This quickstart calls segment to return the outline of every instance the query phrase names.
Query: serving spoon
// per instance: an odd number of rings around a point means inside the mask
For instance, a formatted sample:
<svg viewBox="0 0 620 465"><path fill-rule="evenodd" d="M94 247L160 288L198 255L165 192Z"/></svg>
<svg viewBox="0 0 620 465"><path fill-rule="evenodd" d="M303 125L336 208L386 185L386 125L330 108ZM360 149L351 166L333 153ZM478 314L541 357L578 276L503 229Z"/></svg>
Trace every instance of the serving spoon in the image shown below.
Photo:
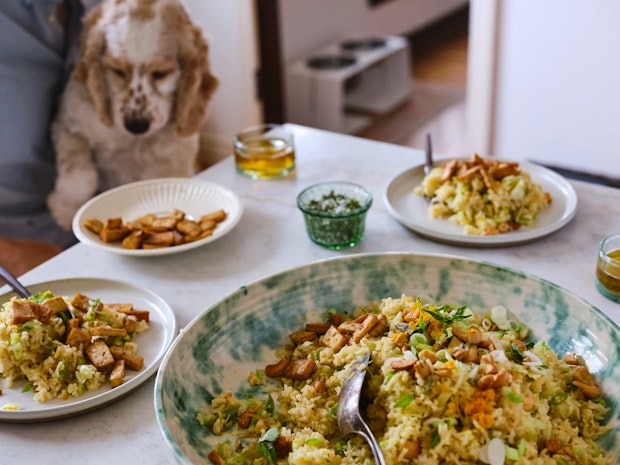
<svg viewBox="0 0 620 465"><path fill-rule="evenodd" d="M0 265L0 275L8 284L19 296L23 298L27 298L32 295L11 272L7 269Z"/></svg>
<svg viewBox="0 0 620 465"><path fill-rule="evenodd" d="M368 442L377 465L384 465L386 463L379 445L369 427L362 418L359 409L361 391L370 358L370 350L365 355L352 362L342 384L338 402L337 418L339 427L342 433L346 434L355 433L360 435Z"/></svg>

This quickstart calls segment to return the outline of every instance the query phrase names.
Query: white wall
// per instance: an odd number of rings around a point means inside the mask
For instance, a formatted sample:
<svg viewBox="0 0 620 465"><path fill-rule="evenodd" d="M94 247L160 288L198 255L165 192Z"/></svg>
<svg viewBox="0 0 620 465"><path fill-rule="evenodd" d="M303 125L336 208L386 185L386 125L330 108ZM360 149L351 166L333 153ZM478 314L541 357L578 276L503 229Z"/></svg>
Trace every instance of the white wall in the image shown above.
<svg viewBox="0 0 620 465"><path fill-rule="evenodd" d="M496 27L495 75L494 116L491 122L476 121L476 115L470 115L470 124L491 124L489 151L499 157L518 160L526 159L620 178L620 77L620 2L613 0L545 0L501 0L499 5ZM487 0L473 0L472 11L484 3L484 8L488 7ZM468 91L468 104L476 94ZM475 78L471 78L470 87L474 85Z"/></svg>
<svg viewBox="0 0 620 465"><path fill-rule="evenodd" d="M231 136L241 128L256 124L263 118L260 103L256 98L256 88L254 77L258 66L257 35L253 4L250 0L184 0L189 13L194 21L202 28L210 43L210 52L211 66L220 83L210 107L205 130L206 144L212 153L206 155L214 160L232 153Z"/></svg>
<svg viewBox="0 0 620 465"><path fill-rule="evenodd" d="M282 52L283 61L288 62L322 47L349 34L376 34L401 35L415 31L467 4L469 0L392 0L371 8L367 0L280 0L280 32L283 39Z"/></svg>

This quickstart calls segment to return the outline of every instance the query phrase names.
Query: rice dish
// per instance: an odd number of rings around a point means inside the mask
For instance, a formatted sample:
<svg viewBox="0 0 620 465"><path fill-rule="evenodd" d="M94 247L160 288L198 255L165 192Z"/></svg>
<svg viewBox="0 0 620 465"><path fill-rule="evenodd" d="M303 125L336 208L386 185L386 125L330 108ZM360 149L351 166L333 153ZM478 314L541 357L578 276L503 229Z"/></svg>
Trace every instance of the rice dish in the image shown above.
<svg viewBox="0 0 620 465"><path fill-rule="evenodd" d="M220 393L197 412L196 419L214 436L222 436L221 442L209 452L209 459L215 464L368 464L374 463L369 447L359 435L340 435L337 423L338 395L349 365L367 352L371 355L362 395L362 413L378 441L388 464L408 463L439 464L611 464L611 458L596 446L596 440L612 428L604 422L608 409L603 395L581 359L573 354L558 355L543 341L530 341L527 327L514 319L506 308L501 306L475 311L471 308L435 304L429 298L405 296L386 299L365 308L358 308L345 315L326 312L322 321L308 323L305 328L290 335L291 343L277 350L275 362L249 374L246 385L238 391L251 393L237 397L230 392Z"/></svg>
<svg viewBox="0 0 620 465"><path fill-rule="evenodd" d="M521 170L517 163L484 159L475 154L470 160L453 160L439 167L435 167L415 190L415 195L423 195L430 199L428 214L433 218L446 218L463 227L464 234L481 235L494 235L509 232L523 226L532 226L539 212L548 206L552 200L550 194L543 191L542 187L533 181L528 173Z"/></svg>
<svg viewBox="0 0 620 465"><path fill-rule="evenodd" d="M27 299L13 298L0 306L0 377L4 379L4 388L11 388L16 381L27 380L21 392L34 394L34 399L43 402L56 398L65 399L79 396L86 392L98 390L109 381L113 388L122 383L126 368L136 370L142 369L143 359L138 353L138 346L132 338L148 329L148 310L135 310L131 304L107 304L79 293L72 297L54 295L48 291L33 296ZM15 405L6 405L2 409L17 409Z"/></svg>

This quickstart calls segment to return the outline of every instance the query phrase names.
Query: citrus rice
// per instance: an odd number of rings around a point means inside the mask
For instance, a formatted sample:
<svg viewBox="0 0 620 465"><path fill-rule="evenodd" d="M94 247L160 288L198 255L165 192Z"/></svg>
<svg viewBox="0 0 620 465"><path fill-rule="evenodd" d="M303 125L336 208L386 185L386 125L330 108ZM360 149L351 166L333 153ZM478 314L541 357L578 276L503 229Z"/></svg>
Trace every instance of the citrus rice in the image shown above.
<svg viewBox="0 0 620 465"><path fill-rule="evenodd" d="M475 154L470 160L453 160L433 169L414 190L415 194L429 198L428 214L433 218L446 218L463 227L464 234L481 235L492 235L509 232L523 226L532 226L539 212L548 206L552 200L550 194L543 191L542 187L533 181L528 173L520 169L517 163L484 159Z"/></svg>
<svg viewBox="0 0 620 465"><path fill-rule="evenodd" d="M460 464L610 464L611 460L594 442L610 428L603 425L607 409L604 398L580 358L572 354L559 356L543 341L533 342L528 337L528 329L501 306L475 312L469 307L437 306L426 297L414 298L404 295L400 298L387 298L365 309L359 308L349 315L325 314L325 323L311 323L304 329L291 335L291 344L278 350L272 364L249 374L247 382L255 388L248 398L236 398L231 392L223 392L197 413L197 420L214 436L222 435L221 442L209 452L209 459L216 464L362 464L374 463L369 447L359 435L341 436L337 423L338 394L349 364L368 351L372 354L363 391L363 414L379 442L387 463Z"/></svg>
<svg viewBox="0 0 620 465"><path fill-rule="evenodd" d="M0 377L4 379L4 386L9 389L17 380L27 380L22 392L33 392L35 400L43 402L56 398L67 399L71 396L76 397L88 391L98 390L110 377L112 366L96 367L97 363L89 359L88 346L101 339L108 348L120 349L122 359L127 353L138 365L141 358L137 353L138 348L132 337L148 329L148 318L138 320L131 304L122 304L126 311L117 311L115 306L78 294L72 298L64 296L55 296L48 291L33 296L28 299L13 298L0 306ZM85 339L75 344L67 343L67 329L72 318ZM102 329L104 334L111 328L119 330L121 335L91 335L97 333L95 328ZM34 318L18 316L15 305L24 307ZM54 297L62 299L55 301L57 306L51 307Z"/></svg>

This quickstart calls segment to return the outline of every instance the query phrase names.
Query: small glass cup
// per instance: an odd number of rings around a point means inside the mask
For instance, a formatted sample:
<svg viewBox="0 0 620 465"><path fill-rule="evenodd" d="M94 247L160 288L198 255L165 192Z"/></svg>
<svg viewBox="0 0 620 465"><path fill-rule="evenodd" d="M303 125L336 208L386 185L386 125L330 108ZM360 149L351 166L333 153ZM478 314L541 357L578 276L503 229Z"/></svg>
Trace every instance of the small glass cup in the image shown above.
<svg viewBox="0 0 620 465"><path fill-rule="evenodd" d="M366 214L371 206L373 198L372 193L364 187L350 182L325 182L308 187L297 196L297 205L303 214L308 235L313 242L330 249L334 250L352 247L361 241L364 235Z"/></svg>
<svg viewBox="0 0 620 465"><path fill-rule="evenodd" d="M275 124L262 124L244 129L233 137L234 154L236 170L242 174L253 179L275 179L284 177L291 173L295 170L295 150L294 139L292 131L284 126Z"/></svg>
<svg viewBox="0 0 620 465"><path fill-rule="evenodd" d="M595 285L600 293L611 300L620 303L620 233L616 233L605 237L600 243L596 271Z"/></svg>

